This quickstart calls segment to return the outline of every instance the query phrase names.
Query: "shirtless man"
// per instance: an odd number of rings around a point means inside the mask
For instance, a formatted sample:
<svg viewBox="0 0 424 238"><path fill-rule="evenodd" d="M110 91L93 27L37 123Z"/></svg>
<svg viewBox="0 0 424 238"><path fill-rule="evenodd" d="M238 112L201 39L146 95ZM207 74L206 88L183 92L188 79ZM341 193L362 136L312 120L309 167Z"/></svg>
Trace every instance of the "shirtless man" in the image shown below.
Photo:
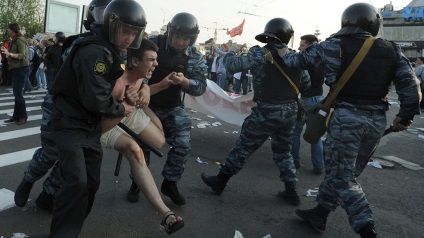
<svg viewBox="0 0 424 238"><path fill-rule="evenodd" d="M134 100L137 109L125 118L106 118L102 119L102 127L103 133L101 139L102 146L106 148L112 148L122 153L129 162L131 167L131 173L133 178L147 199L161 216L162 221L162 225L167 233L170 234L180 229L184 226L184 222L181 217L175 215L164 203L159 193L154 180L144 158L143 151L132 137L126 133L119 127L115 125L120 121L142 137L148 143L156 148L161 148L165 143L164 133L161 122L158 118L148 106L150 98L150 90L148 85L143 82L143 79L149 79L158 64L157 61L157 46L149 40L144 38L139 49L129 49L128 52L132 57L128 59L127 68L122 76L118 79L112 92L115 99L120 100ZM129 95L130 98L124 99L124 93L127 85L131 88L139 88L138 94ZM167 76L163 81L164 87L169 86L172 81Z"/></svg>

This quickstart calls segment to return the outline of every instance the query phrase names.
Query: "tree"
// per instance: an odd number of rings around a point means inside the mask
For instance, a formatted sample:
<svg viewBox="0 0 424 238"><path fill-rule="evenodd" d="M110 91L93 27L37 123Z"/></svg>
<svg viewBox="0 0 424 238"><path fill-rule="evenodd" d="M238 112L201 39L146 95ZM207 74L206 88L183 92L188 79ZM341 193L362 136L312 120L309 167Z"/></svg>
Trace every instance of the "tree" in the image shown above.
<svg viewBox="0 0 424 238"><path fill-rule="evenodd" d="M9 24L16 22L21 26L21 30L24 35L28 38L32 38L37 32L42 32L44 28L45 4L45 0L0 0L0 41L10 38L7 31Z"/></svg>

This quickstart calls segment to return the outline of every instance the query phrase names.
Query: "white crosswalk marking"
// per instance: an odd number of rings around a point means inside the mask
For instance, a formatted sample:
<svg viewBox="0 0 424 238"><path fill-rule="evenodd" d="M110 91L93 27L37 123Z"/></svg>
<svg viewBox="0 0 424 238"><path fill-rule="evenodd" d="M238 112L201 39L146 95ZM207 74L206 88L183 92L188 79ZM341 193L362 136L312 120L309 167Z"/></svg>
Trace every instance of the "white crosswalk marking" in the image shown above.
<svg viewBox="0 0 424 238"><path fill-rule="evenodd" d="M14 109L14 100L13 93L11 93L11 88L0 88L0 143L5 144L5 142L12 140L18 141L16 148L20 148L19 149L14 150L13 145L14 143L7 143L12 145L12 149L3 147L1 149L4 154L0 154L0 168L7 169L5 167L31 160L35 150L39 148L40 144L38 143L29 143L21 142L20 138L28 137L26 139L27 142L30 137L32 142L32 136L40 134L40 127L42 116L41 104L45 95L46 90L33 91L32 93L24 95L25 101L27 106L28 122L34 122L19 126L14 123L4 123L4 119L9 119ZM7 188L0 187L0 212L15 206L14 199L14 191L11 191Z"/></svg>
<svg viewBox="0 0 424 238"><path fill-rule="evenodd" d="M40 127L32 127L34 128L29 128L13 131L6 132L0 133L0 141L9 140L25 136L27 136L37 134L41 133L40 132Z"/></svg>
<svg viewBox="0 0 424 238"><path fill-rule="evenodd" d="M18 140L21 138L36 135L40 133L40 126L42 115L41 106L46 90L38 90L24 96L27 105L28 121L40 121L36 126L32 124L32 127L28 126L28 123L22 126L17 126L13 123L4 123L4 120L10 118L10 114L13 114L14 102L13 92L11 94L11 88L0 88L0 99L0 130L1 128L0 137L0 142L5 142L11 140ZM3 148L3 152L7 149L8 153L0 154L0 167L3 167L27 161L31 159L34 152L38 147L33 148L34 144L30 145L26 148L22 147L22 143L18 143L20 149L15 151L11 148Z"/></svg>

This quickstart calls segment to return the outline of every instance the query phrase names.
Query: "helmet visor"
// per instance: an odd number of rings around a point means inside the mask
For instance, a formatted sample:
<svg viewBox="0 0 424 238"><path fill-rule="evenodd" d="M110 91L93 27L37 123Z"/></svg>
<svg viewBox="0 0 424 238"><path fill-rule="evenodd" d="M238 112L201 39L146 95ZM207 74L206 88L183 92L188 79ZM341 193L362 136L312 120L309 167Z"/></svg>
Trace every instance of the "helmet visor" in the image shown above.
<svg viewBox="0 0 424 238"><path fill-rule="evenodd" d="M138 49L140 46L145 27L141 27L130 25L121 21L118 19L111 19L109 23L109 39L111 43L116 45L120 50L125 50L128 48L134 49Z"/></svg>
<svg viewBox="0 0 424 238"><path fill-rule="evenodd" d="M95 22L103 23L103 14L106 7L106 5L102 5L104 6L93 7L92 12L92 17L93 17Z"/></svg>

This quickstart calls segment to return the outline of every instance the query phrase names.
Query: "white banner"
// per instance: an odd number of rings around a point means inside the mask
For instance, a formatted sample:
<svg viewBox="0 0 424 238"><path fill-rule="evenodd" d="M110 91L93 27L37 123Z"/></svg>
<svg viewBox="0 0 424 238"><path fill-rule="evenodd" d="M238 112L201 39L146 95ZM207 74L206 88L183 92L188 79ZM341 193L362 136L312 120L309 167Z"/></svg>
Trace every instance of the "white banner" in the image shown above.
<svg viewBox="0 0 424 238"><path fill-rule="evenodd" d="M256 103L252 101L253 95L253 91L248 93L247 95L242 95L226 92L219 87L214 81L207 80L207 87L206 91L202 96L196 97L191 96L186 94L184 103L186 107L203 113L209 115L213 116L221 120L232 124L241 126L244 120L251 112L252 107L256 106Z"/></svg>

